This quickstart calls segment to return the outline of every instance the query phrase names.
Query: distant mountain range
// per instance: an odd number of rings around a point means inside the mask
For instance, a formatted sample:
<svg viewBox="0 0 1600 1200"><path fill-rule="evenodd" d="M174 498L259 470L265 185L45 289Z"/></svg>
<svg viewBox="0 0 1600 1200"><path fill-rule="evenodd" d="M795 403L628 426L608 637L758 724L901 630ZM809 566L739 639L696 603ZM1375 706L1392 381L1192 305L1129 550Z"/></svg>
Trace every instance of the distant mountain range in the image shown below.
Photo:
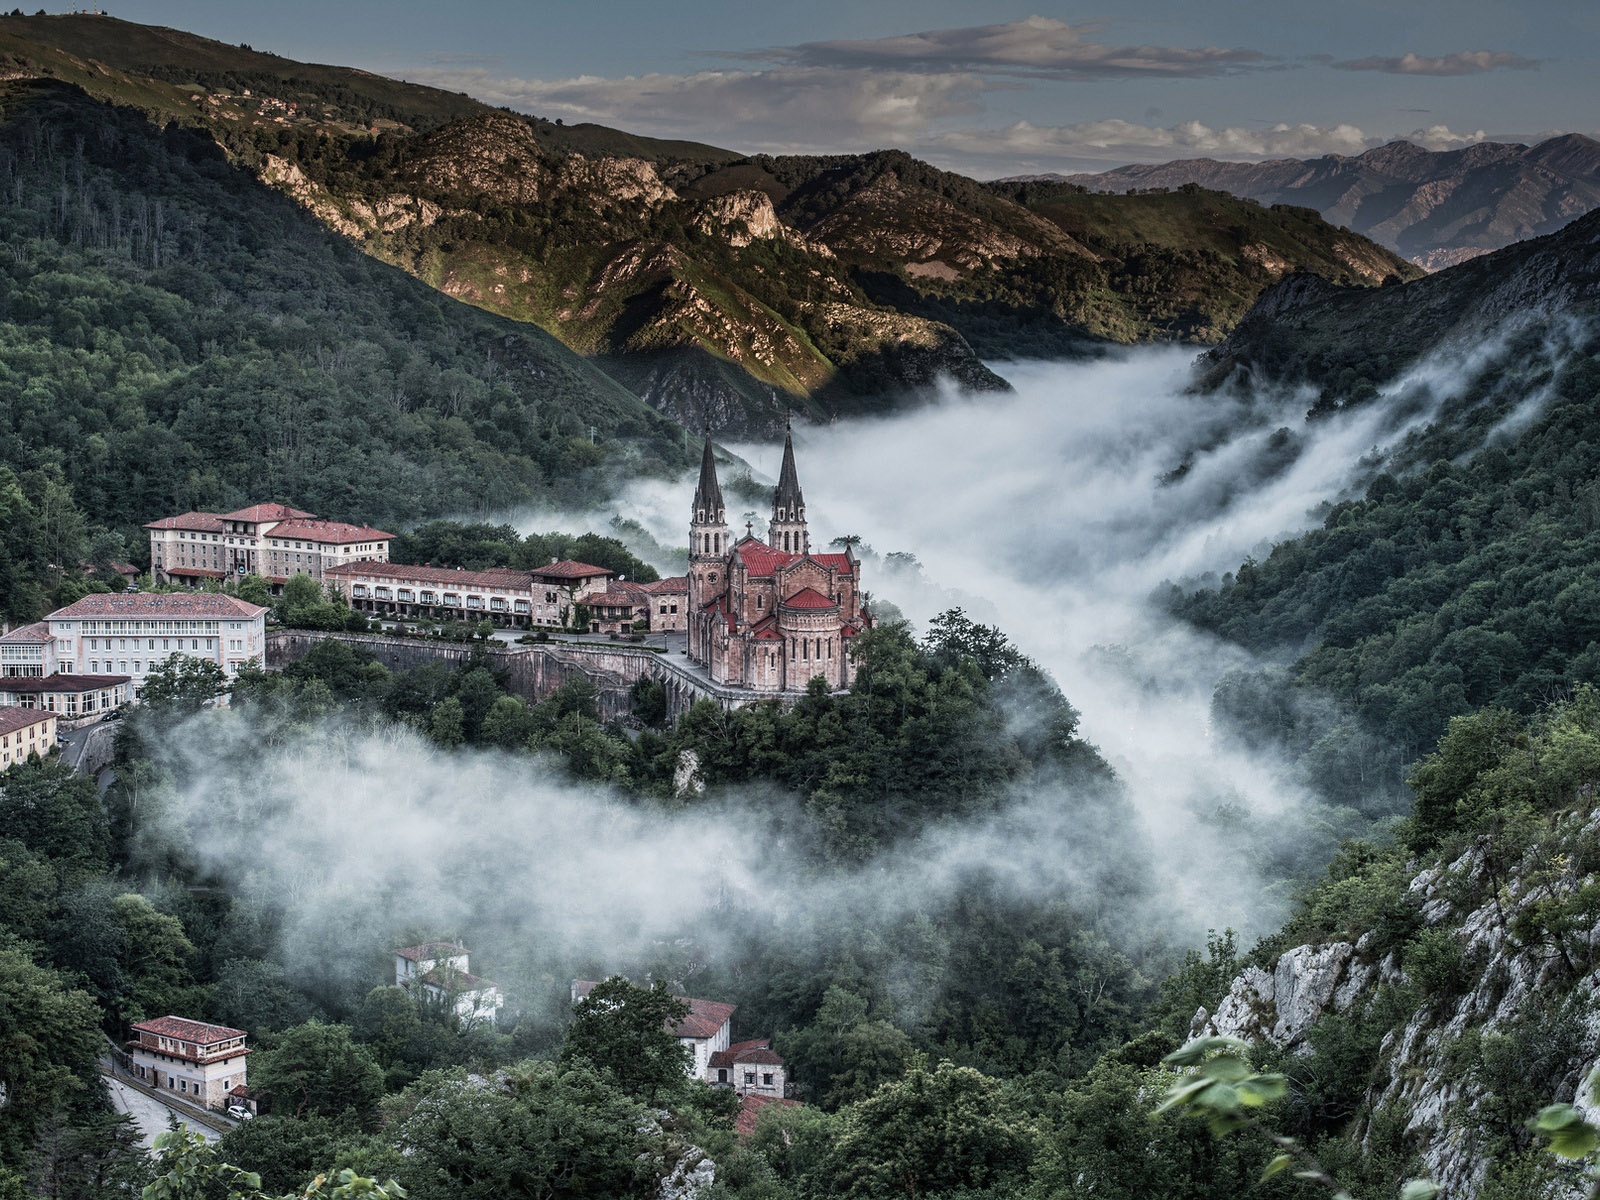
<svg viewBox="0 0 1600 1200"><path fill-rule="evenodd" d="M819 419L881 407L948 376L973 389L1004 387L982 359L1075 353L1107 342L1219 342L1261 292L1289 274L1306 271L1343 285L1374 285L1419 273L1400 257L1297 206L1266 206L1196 187L1162 195L1092 196L1059 184L981 184L892 151L823 157L749 157L707 145L644 138L594 125L567 126L349 68L299 63L260 51L92 14L0 18L0 87L70 84L97 99L202 133L223 148L231 165L281 192L371 256L401 268L450 296L541 328L677 422L738 435L773 430L789 407Z"/></svg>
<svg viewBox="0 0 1600 1200"><path fill-rule="evenodd" d="M1192 183L1270 204L1291 203L1315 208L1326 220L1369 237L1428 270L1437 270L1524 239L1551 233L1600 205L1600 141L1570 133L1532 146L1486 141L1453 151L1428 151L1408 141L1397 141L1352 157L1332 155L1314 159L1283 159L1252 163L1197 159L1124 167L1101 173L1026 177L1121 194L1137 189L1170 188Z"/></svg>

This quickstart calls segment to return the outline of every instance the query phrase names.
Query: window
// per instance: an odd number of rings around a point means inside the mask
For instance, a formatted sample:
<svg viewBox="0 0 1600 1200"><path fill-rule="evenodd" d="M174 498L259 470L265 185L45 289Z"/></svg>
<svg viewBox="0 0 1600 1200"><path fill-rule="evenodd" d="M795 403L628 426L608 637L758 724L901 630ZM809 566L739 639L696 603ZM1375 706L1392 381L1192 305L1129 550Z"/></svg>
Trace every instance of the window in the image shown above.
<svg viewBox="0 0 1600 1200"><path fill-rule="evenodd" d="M762 1073L762 1080L763 1086L773 1086L773 1077L772 1073Z"/></svg>
<svg viewBox="0 0 1600 1200"><path fill-rule="evenodd" d="M728 1082L728 1071L725 1067L718 1070L718 1082L724 1083Z"/></svg>
<svg viewBox="0 0 1600 1200"><path fill-rule="evenodd" d="M746 1085L753 1085L755 1082L755 1072L751 1071L744 1072L744 1081Z"/></svg>

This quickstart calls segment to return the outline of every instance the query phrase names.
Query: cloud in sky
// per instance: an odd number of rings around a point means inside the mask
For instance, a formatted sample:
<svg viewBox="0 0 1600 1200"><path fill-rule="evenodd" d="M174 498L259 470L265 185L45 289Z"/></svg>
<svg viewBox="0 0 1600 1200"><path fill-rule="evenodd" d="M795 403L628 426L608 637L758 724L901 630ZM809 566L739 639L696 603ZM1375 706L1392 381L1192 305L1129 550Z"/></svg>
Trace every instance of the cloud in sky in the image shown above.
<svg viewBox="0 0 1600 1200"><path fill-rule="evenodd" d="M761 70L713 70L681 75L659 73L615 78L582 76L559 80L498 78L487 70L420 69L405 73L408 80L468 93L489 102L553 118L614 124L637 132L729 140L742 149L827 145L845 147L880 141L919 138L935 120L977 114L979 95L991 86L969 73L928 74L784 66Z"/></svg>
<svg viewBox="0 0 1600 1200"><path fill-rule="evenodd" d="M1084 35L1097 31L1095 25L1074 25L1052 18L1032 16L1016 22L930 31L874 39L822 41L750 52L746 57L807 66L925 72L997 73L1084 80L1126 77L1183 77L1215 75L1272 65L1275 60L1256 50L1212 47L1109 46Z"/></svg>
<svg viewBox="0 0 1600 1200"><path fill-rule="evenodd" d="M1238 159L1321 156L1327 154L1357 154L1392 140L1393 136L1375 136L1347 122L1330 126L1280 123L1259 127L1212 127L1194 119L1169 126L1144 125L1114 118L1059 126L1038 126L1022 120L999 130L972 129L942 134L936 142L945 151L990 158L1041 160L1084 159L1146 162L1201 155ZM1485 140L1484 130L1459 134L1440 124L1406 133L1406 138L1430 150L1452 149Z"/></svg>
<svg viewBox="0 0 1600 1200"><path fill-rule="evenodd" d="M1499 69L1527 70L1540 68L1541 61L1506 52L1477 50L1459 52L1437 57L1422 56L1410 52L1397 57L1376 56L1330 63L1336 69L1351 71L1369 71L1404 75L1447 76L1479 74Z"/></svg>

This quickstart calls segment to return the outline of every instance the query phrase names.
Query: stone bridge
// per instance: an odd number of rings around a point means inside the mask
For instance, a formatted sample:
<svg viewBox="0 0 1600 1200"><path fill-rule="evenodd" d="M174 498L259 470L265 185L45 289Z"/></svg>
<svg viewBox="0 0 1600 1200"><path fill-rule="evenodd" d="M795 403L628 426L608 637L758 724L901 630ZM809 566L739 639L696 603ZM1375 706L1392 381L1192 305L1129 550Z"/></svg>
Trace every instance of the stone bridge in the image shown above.
<svg viewBox="0 0 1600 1200"><path fill-rule="evenodd" d="M573 679L585 678L598 689L597 704L602 721L625 716L631 711L631 689L643 677L660 681L665 692L669 719L675 719L700 699L708 699L726 708L746 706L771 697L791 704L802 693L762 694L715 684L681 655L666 655L640 647L601 643L559 642L512 645L500 642L464 643L430 639L286 629L269 630L266 640L266 666L277 671L306 655L319 641L336 640L368 651L389 670L409 670L434 662L458 667L486 649L492 668L505 677L508 691L536 704Z"/></svg>

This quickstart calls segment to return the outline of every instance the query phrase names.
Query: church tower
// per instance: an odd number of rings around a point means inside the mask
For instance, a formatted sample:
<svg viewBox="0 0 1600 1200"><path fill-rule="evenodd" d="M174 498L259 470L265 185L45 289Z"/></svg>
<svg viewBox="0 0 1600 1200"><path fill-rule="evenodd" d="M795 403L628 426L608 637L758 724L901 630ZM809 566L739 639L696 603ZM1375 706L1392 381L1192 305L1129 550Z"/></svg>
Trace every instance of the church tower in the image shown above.
<svg viewBox="0 0 1600 1200"><path fill-rule="evenodd" d="M702 611L703 606L727 590L727 564L731 549L724 500L717 477L712 444L708 434L705 443L700 475L694 498L690 525L688 586L688 612L689 656L699 661L706 661L710 648L710 622Z"/></svg>
<svg viewBox="0 0 1600 1200"><path fill-rule="evenodd" d="M786 418L786 433L782 464L778 483L774 493L773 510L768 532L768 544L777 550L794 554L809 553L809 538L806 521L804 499L798 482L789 423Z"/></svg>

